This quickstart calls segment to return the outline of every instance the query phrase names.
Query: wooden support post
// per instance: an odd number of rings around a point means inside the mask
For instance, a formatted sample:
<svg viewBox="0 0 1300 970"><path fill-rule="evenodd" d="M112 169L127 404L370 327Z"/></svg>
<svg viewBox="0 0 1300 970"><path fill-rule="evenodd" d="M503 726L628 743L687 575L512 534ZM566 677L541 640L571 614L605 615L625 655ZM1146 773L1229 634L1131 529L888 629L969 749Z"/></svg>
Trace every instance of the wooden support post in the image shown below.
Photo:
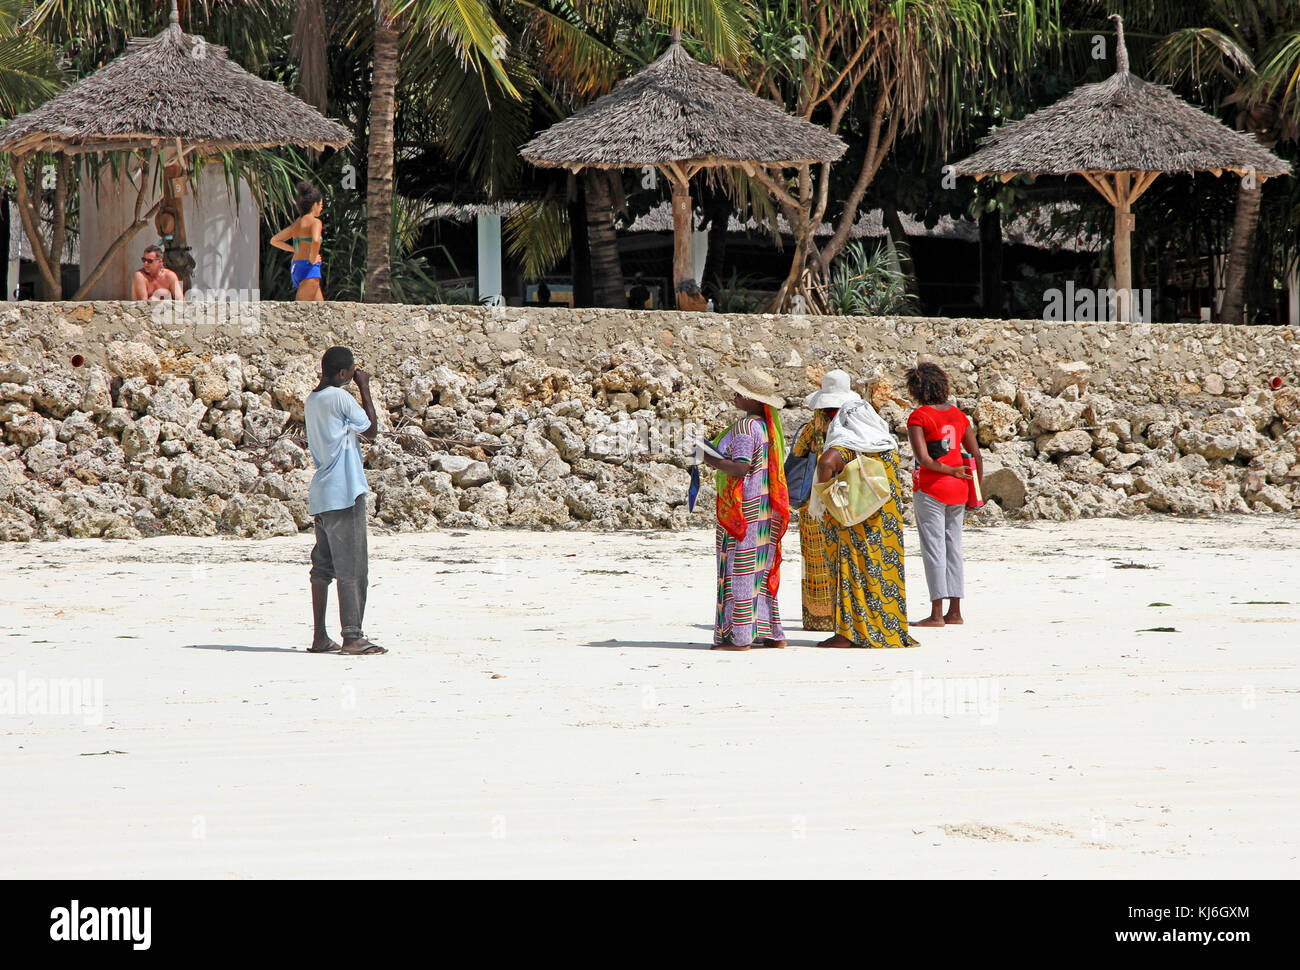
<svg viewBox="0 0 1300 970"><path fill-rule="evenodd" d="M674 163L670 163L665 169L665 173L672 183L672 208L674 231L673 281L674 291L674 306L681 303L676 289L683 281L691 276L693 271L691 242L692 224L692 205L689 187L689 181L684 171Z"/></svg>
<svg viewBox="0 0 1300 970"><path fill-rule="evenodd" d="M1115 283L1118 320L1128 322L1132 321L1132 286L1130 241L1133 223L1130 205L1131 172L1117 172L1114 176L1114 188L1116 199L1113 251Z"/></svg>

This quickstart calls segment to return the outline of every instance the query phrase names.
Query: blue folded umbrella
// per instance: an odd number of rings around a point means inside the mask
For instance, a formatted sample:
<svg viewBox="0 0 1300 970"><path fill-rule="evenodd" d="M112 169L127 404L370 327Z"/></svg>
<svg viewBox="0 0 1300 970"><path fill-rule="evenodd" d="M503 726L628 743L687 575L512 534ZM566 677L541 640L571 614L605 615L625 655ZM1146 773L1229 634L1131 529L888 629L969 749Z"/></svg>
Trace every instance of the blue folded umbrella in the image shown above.
<svg viewBox="0 0 1300 970"><path fill-rule="evenodd" d="M700 474L698 465L692 465L690 469L690 484L688 494L688 510L693 511L694 505L701 485Z"/></svg>

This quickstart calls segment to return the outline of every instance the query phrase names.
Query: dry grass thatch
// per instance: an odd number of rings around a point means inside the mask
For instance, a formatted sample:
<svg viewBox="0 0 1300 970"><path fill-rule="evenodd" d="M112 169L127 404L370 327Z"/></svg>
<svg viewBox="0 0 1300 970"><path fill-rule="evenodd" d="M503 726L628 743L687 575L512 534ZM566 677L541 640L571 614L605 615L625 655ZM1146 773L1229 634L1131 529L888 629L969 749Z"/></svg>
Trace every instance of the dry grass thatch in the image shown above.
<svg viewBox="0 0 1300 970"><path fill-rule="evenodd" d="M180 141L183 148L206 153L232 149L298 145L317 149L342 146L352 139L348 129L324 116L279 85L254 76L229 59L224 48L181 31L174 14L172 24L156 37L134 41L127 52L34 110L0 128L0 150L20 155L36 150L73 153L163 146Z"/></svg>
<svg viewBox="0 0 1300 970"><path fill-rule="evenodd" d="M666 164L670 162L789 164L834 161L847 149L843 141L826 130L789 114L774 102L755 96L722 71L695 61L675 42L667 52L638 74L620 83L615 90L547 130L520 149L523 158L538 166L576 169L582 167L615 168Z"/></svg>
<svg viewBox="0 0 1300 970"><path fill-rule="evenodd" d="M1078 252L1097 252L1103 247L1103 241L1071 226L1052 227L1052 214L1072 215L1080 208L1075 204L1059 203L1042 205L1007 219L1002 226L1003 241L1010 245L1026 245L1044 249ZM972 243L980 241L978 223L970 219L941 216L933 226L906 212L899 212L899 219L908 239L920 238L950 240ZM637 218L628 228L628 232L665 233L673 231L671 205L665 201ZM848 233L850 239L879 239L887 235L883 211L877 208L861 211ZM753 217L742 221L733 211L726 231L734 234L771 233L771 226ZM777 214L777 231L785 237L793 236L793 230L783 215ZM815 231L817 237L830 237L837 228L830 222L822 222Z"/></svg>
<svg viewBox="0 0 1300 970"><path fill-rule="evenodd" d="M956 175L1030 174L1061 175L1089 172L1143 172L1184 173L1226 170L1266 178L1290 173L1290 166L1248 135L1229 128L1210 115L1184 101L1165 86L1148 82L1128 72L1125 54L1116 73L1103 82L1082 85L1060 101L992 132L980 149L952 167Z"/></svg>

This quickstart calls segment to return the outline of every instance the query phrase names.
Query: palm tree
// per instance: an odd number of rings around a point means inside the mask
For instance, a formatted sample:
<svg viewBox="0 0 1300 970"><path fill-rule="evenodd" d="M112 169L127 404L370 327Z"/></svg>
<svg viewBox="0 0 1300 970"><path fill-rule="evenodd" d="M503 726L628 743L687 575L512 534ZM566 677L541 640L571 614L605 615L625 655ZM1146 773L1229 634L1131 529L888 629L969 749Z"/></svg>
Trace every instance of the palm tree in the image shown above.
<svg viewBox="0 0 1300 970"><path fill-rule="evenodd" d="M372 75L371 79L366 193L367 247L365 298L367 302L392 302L389 226L390 228L393 192L394 152L394 118L399 46L399 29L389 1L376 0L373 32Z"/></svg>
<svg viewBox="0 0 1300 970"><path fill-rule="evenodd" d="M1224 106L1236 106L1236 126L1271 148L1280 140L1296 138L1300 122L1300 6L1292 0L1205 0L1192 4L1183 1L1146 6L1135 14L1146 19L1148 28L1166 33L1155 49L1155 74L1172 83L1186 81ZM1244 323L1245 287L1255 261L1255 243L1261 203L1261 181L1247 174L1238 187L1225 274L1224 294L1219 320L1228 323Z"/></svg>
<svg viewBox="0 0 1300 970"><path fill-rule="evenodd" d="M46 100L58 91L58 68L54 50L32 30L20 29L23 11L23 0L0 0L0 120L9 119Z"/></svg>
<svg viewBox="0 0 1300 970"><path fill-rule="evenodd" d="M367 265L365 301L370 302L392 302L390 267L390 231L393 201L395 100L403 31L418 34L451 50L464 71L478 75L485 85L489 74L495 84L515 98L521 97L503 63L508 53L505 35L484 0L374 0L372 70L367 157Z"/></svg>
<svg viewBox="0 0 1300 970"><path fill-rule="evenodd" d="M329 34L326 22L323 0L297 0L294 16L291 50L298 66L297 94L305 101L323 113L327 112L328 98L328 74L327 53Z"/></svg>

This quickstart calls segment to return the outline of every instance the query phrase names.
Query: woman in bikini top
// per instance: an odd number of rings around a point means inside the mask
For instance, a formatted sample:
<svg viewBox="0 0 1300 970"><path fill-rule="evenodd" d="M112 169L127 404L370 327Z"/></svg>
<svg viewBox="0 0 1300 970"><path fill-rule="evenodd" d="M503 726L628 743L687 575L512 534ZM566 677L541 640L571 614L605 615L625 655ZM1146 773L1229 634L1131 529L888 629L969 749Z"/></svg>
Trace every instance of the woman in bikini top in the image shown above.
<svg viewBox="0 0 1300 970"><path fill-rule="evenodd" d="M307 181L298 184L296 200L300 217L270 240L272 246L293 254L291 273L297 301L324 301L321 285L321 246L323 225L320 218L323 208L323 198L320 190Z"/></svg>

